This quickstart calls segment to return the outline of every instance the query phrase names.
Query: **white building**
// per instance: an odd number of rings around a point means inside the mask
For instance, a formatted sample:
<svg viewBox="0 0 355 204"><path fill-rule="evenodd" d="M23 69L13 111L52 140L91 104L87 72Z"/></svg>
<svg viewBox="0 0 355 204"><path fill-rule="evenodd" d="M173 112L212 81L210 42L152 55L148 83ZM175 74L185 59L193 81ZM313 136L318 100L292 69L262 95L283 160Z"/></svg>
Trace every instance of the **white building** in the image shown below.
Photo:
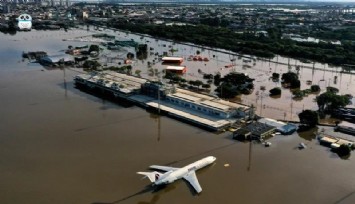
<svg viewBox="0 0 355 204"><path fill-rule="evenodd" d="M217 98L202 94L197 93L182 89L177 88L175 93L167 94L166 96L166 100L175 105L181 106L187 109L190 109L194 111L200 112L203 114L226 119L233 118L242 118L249 117L249 112L251 109L247 106L227 101Z"/></svg>

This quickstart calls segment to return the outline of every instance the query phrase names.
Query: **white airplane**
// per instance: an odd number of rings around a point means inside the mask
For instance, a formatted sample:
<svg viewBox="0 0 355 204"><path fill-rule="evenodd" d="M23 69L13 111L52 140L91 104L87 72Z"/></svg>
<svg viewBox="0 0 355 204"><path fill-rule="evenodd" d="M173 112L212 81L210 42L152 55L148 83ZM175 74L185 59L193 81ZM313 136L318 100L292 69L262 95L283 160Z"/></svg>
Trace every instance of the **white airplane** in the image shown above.
<svg viewBox="0 0 355 204"><path fill-rule="evenodd" d="M213 163L216 159L216 157L210 156L209 156L181 168L177 168L165 166L161 166L155 165L150 166L151 169L155 169L163 171L165 171L165 173L163 174L156 171L152 172L137 172L137 174L145 175L145 177L148 177L151 182L155 185L163 185L168 184L174 182L174 181L182 178L188 181L193 188L194 188L197 193L201 193L202 189L197 179L195 172L197 170L207 166Z"/></svg>

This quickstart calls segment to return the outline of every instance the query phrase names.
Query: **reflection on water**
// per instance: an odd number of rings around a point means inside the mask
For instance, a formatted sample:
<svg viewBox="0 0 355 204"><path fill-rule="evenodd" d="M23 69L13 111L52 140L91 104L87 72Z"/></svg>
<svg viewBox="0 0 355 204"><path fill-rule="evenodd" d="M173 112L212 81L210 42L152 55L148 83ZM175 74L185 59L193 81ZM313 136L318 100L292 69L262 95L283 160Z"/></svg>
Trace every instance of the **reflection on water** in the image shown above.
<svg viewBox="0 0 355 204"><path fill-rule="evenodd" d="M315 139L317 139L318 127L314 127L316 128L309 129L311 130L303 131L298 132L299 137L300 137L306 140L311 141Z"/></svg>
<svg viewBox="0 0 355 204"><path fill-rule="evenodd" d="M147 185L144 189L138 192L133 194L117 200L112 202L94 202L91 204L117 204L125 201L129 199L142 194L151 193L155 193L152 199L152 200L150 201L155 203L158 199L159 201L159 195L156 194L156 192L157 192L163 188L161 187L155 187L151 185ZM146 203L145 201L144 203Z"/></svg>
<svg viewBox="0 0 355 204"><path fill-rule="evenodd" d="M253 141L250 141L249 144L249 152L248 156L249 154L248 166L247 170L250 171L251 170L252 156L252 147Z"/></svg>

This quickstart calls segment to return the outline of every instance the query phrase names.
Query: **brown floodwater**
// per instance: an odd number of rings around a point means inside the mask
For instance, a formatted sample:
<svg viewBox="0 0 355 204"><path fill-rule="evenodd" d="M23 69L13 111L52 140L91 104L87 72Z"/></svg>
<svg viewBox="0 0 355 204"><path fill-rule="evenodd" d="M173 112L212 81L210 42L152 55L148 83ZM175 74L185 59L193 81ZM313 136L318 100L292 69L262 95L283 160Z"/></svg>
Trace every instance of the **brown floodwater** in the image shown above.
<svg viewBox="0 0 355 204"><path fill-rule="evenodd" d="M39 32L41 31L21 32L13 36L0 34L0 183L0 203L23 204L71 203L75 204L108 203L133 203L137 204L158 203L324 203L355 203L355 164L353 156L341 159L327 148L319 145L311 131L302 135L276 136L270 139L271 147L267 148L257 143L245 143L232 140L230 133L214 134L164 116L159 117L136 106L123 106L77 90L73 85L73 78L77 73L76 69L56 70L48 70L21 60L22 51L40 50L44 49L56 54L73 42L64 42L60 40L64 35L75 36L86 35L87 31L75 30L68 33L61 31ZM216 164L196 172L203 191L200 195L196 196L186 182L178 181L158 190L151 189L148 180L142 180L136 171L146 171L148 166L154 164L162 165L183 166L208 155L217 156ZM199 74L192 61L192 71L188 77ZM296 149L300 142L304 142L308 147L303 150ZM255 93L244 99L254 101ZM263 102L277 100L264 97ZM304 76L308 77L308 71L303 69ZM250 70L257 72L257 68Z"/></svg>

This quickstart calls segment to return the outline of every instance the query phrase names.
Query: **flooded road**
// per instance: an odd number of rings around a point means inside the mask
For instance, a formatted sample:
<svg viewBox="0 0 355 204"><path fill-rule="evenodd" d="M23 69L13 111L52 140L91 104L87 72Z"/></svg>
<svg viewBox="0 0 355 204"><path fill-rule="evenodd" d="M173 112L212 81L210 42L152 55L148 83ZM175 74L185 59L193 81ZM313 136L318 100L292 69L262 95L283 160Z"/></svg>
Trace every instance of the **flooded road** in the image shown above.
<svg viewBox="0 0 355 204"><path fill-rule="evenodd" d="M108 203L133 203L137 204L156 203L332 203L355 203L355 164L353 155L344 161L327 148L319 145L312 133L302 135L276 136L270 139L272 146L268 148L256 143L244 143L231 140L231 133L214 134L167 117L159 117L138 107L125 107L82 92L74 88L72 79L77 73L76 69L56 70L48 70L21 60L22 51L38 50L45 49L55 53L73 43L60 41L65 31L41 32L18 33L14 36L0 34L0 116L0 203L23 204L71 203L75 204ZM151 188L148 180L142 180L136 171L146 171L148 166L154 164L180 167L209 155L217 157L216 164L196 172L203 191L200 195L194 195L186 182L178 181L158 191ZM305 151L296 149L300 142L304 142L308 147ZM71 31L70 36L85 34L85 31ZM43 36L35 40L27 40L32 37Z"/></svg>

